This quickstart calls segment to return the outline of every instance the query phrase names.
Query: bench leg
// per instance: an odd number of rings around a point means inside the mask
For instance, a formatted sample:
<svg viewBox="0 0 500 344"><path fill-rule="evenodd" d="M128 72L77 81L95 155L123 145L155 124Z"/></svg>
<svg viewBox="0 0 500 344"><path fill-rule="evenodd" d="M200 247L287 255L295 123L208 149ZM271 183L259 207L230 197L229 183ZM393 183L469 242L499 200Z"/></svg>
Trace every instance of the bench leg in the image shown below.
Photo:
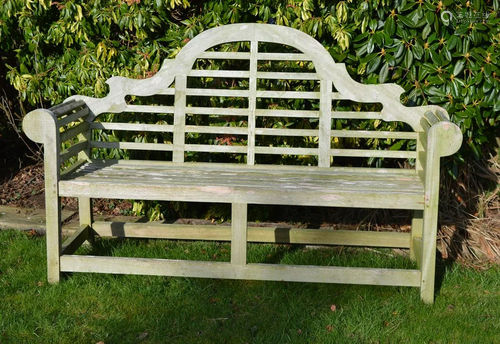
<svg viewBox="0 0 500 344"><path fill-rule="evenodd" d="M414 211L411 226L411 230L410 253L410 259L414 261L420 261L421 257L417 257L419 258L418 260L416 256L415 239L418 238L422 238L423 228L423 211L419 210L415 210L417 211Z"/></svg>
<svg viewBox="0 0 500 344"><path fill-rule="evenodd" d="M58 283L60 280L60 263L61 241L61 204L60 199L57 195L54 197L46 197L46 235L47 257L47 277L49 283Z"/></svg>
<svg viewBox="0 0 500 344"><path fill-rule="evenodd" d="M421 298L424 303L434 303L434 297L435 274L436 258L436 251L437 229L438 211L437 206L426 209L423 214L423 221L422 254L420 271L421 269Z"/></svg>
<svg viewBox="0 0 500 344"><path fill-rule="evenodd" d="M79 216L80 228L87 226L90 228L88 234L87 242L92 245L94 242L94 232L92 229L93 218L92 207L92 199L85 197L78 197L79 212Z"/></svg>
<svg viewBox="0 0 500 344"><path fill-rule="evenodd" d="M243 203L233 203L232 206L231 234L231 265L246 265L247 261L247 204Z"/></svg>

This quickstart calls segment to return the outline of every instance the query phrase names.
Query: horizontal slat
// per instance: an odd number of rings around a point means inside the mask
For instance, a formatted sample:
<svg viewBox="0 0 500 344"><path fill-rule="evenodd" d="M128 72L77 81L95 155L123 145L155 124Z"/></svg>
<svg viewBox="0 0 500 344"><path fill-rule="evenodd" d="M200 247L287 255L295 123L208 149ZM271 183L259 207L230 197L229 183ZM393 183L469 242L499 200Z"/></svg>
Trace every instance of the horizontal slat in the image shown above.
<svg viewBox="0 0 500 344"><path fill-rule="evenodd" d="M319 99L320 97L320 93L318 92L310 92L288 91L257 91L256 93L256 97L259 98L276 98L299 99Z"/></svg>
<svg viewBox="0 0 500 344"><path fill-rule="evenodd" d="M378 247L410 248L410 233L338 230L268 227L248 227L248 233L247 240L250 242L292 244L331 245L359 246ZM231 226L166 224L156 222L138 223L95 221L91 227L101 236L145 238L154 238L184 240L202 240L231 241Z"/></svg>
<svg viewBox="0 0 500 344"><path fill-rule="evenodd" d="M123 109L123 112L134 112L151 113L155 113L159 114L164 113L174 113L174 108L173 106L151 105L127 105L125 109Z"/></svg>
<svg viewBox="0 0 500 344"><path fill-rule="evenodd" d="M185 151L200 152L210 152L233 153L247 153L247 147L245 146L239 146L217 145L206 145L190 144L186 144L184 149Z"/></svg>
<svg viewBox="0 0 500 344"><path fill-rule="evenodd" d="M319 134L319 130L309 129L285 129L265 128L256 128L255 131L255 135L264 135L287 136L318 136Z"/></svg>
<svg viewBox="0 0 500 344"><path fill-rule="evenodd" d="M248 116L249 112L249 109L243 108L219 108L213 107L215 108L203 107L186 107L186 113L189 114L216 115L239 116Z"/></svg>
<svg viewBox="0 0 500 344"><path fill-rule="evenodd" d="M380 112L367 112L345 111L332 111L332 118L337 119L382 119L382 116Z"/></svg>
<svg viewBox="0 0 500 344"><path fill-rule="evenodd" d="M318 80L318 77L316 73L302 73L280 72L257 72L257 78L262 79L269 79L292 80Z"/></svg>
<svg viewBox="0 0 500 344"><path fill-rule="evenodd" d="M142 150L165 151L173 151L173 144L149 143L122 142L104 142L90 141L90 148L98 148L119 149Z"/></svg>
<svg viewBox="0 0 500 344"><path fill-rule="evenodd" d="M95 122L91 122L91 129L113 130L122 131L131 131L152 132L173 132L173 125L148 124L136 123L115 123Z"/></svg>
<svg viewBox="0 0 500 344"><path fill-rule="evenodd" d="M364 138L381 138L386 139L384 138L399 139L417 139L417 132L403 132L381 131L375 131L353 130L331 130L331 137L341 137Z"/></svg>
<svg viewBox="0 0 500 344"><path fill-rule="evenodd" d="M249 95L249 91L247 90L242 90L220 89L205 89L189 88L185 90L187 96L209 96L232 97L248 97Z"/></svg>
<svg viewBox="0 0 500 344"><path fill-rule="evenodd" d="M156 93L159 95L174 95L175 93L175 87L171 87L164 89Z"/></svg>
<svg viewBox="0 0 500 344"><path fill-rule="evenodd" d="M159 259L116 257L107 257L76 255L64 255L60 257L61 271L70 272L88 272L101 273L191 277L278 281L328 283L405 286L419 287L421 274L419 270L401 269L391 269L348 267L297 265L271 264L258 264L236 265L226 262L211 262Z"/></svg>
<svg viewBox="0 0 500 344"><path fill-rule="evenodd" d="M415 175L415 169L391 168L357 167L350 167L334 166L328 167L308 166L286 165L276 165L275 168L284 171L293 171L299 173L315 173L328 171L328 173L359 174L379 175L383 175L390 177L393 175ZM200 162L186 162L185 167L195 169L200 168L205 170L213 168L218 169L230 169L247 171L249 166L245 164L225 163L216 163L212 162L208 163ZM129 168L135 168L135 166L140 165L149 164L153 166L159 165L164 166L167 162L161 161L127 160L110 160L107 162ZM273 165L258 164L260 165L252 165L251 168L256 171L273 169ZM102 163L105 161L97 161L97 163Z"/></svg>
<svg viewBox="0 0 500 344"><path fill-rule="evenodd" d="M60 153L60 162L61 164L65 162L71 158L72 157L76 155L80 152L88 147L88 141L84 140L85 141L81 141L65 150Z"/></svg>
<svg viewBox="0 0 500 344"><path fill-rule="evenodd" d="M370 158L368 157L389 158L402 158L406 159L411 158L416 158L416 151L403 151L381 150L372 150L350 149L331 149L329 153L333 156L342 157L365 157Z"/></svg>
<svg viewBox="0 0 500 344"><path fill-rule="evenodd" d="M256 116L271 117L292 117L313 118L319 118L319 111L305 110L277 110L261 109L257 109L255 112Z"/></svg>
<svg viewBox="0 0 500 344"><path fill-rule="evenodd" d="M84 107L76 112L65 117L59 120L58 123L59 127L62 127L72 122L76 122L80 119L84 119L89 113L89 109L88 107Z"/></svg>
<svg viewBox="0 0 500 344"><path fill-rule="evenodd" d="M81 107L86 105L84 101L80 100L76 101L71 101L63 103L49 109L56 117L60 117L74 110L81 108Z"/></svg>
<svg viewBox="0 0 500 344"><path fill-rule="evenodd" d="M65 169L66 170L61 171L61 177L63 177L72 173L77 170L80 166L88 162L86 159L81 159L74 163L70 166Z"/></svg>
<svg viewBox="0 0 500 344"><path fill-rule="evenodd" d="M303 148L281 147L262 147L256 146L255 149L255 153L258 154L269 154L292 155L318 155L318 151L319 152L317 148Z"/></svg>
<svg viewBox="0 0 500 344"><path fill-rule="evenodd" d="M60 134L60 142L64 142L73 138L89 129L89 123L87 122L82 122L76 126L66 130Z"/></svg>
<svg viewBox="0 0 500 344"><path fill-rule="evenodd" d="M259 60L280 61L310 61L313 60L305 55L306 54L300 53L258 53L257 55L257 59Z"/></svg>
<svg viewBox="0 0 500 344"><path fill-rule="evenodd" d="M248 135L248 127L233 127L211 126L193 126L189 125L185 127L185 132L194 133L199 133L222 134L244 135Z"/></svg>
<svg viewBox="0 0 500 344"><path fill-rule="evenodd" d="M210 59L250 59L250 53L248 52L220 52L216 51L210 52L211 51L207 52L204 52L200 54L199 58Z"/></svg>
<svg viewBox="0 0 500 344"><path fill-rule="evenodd" d="M188 76L193 77L209 77L232 78L248 78L251 76L250 75L249 71L242 71L222 70L191 70Z"/></svg>

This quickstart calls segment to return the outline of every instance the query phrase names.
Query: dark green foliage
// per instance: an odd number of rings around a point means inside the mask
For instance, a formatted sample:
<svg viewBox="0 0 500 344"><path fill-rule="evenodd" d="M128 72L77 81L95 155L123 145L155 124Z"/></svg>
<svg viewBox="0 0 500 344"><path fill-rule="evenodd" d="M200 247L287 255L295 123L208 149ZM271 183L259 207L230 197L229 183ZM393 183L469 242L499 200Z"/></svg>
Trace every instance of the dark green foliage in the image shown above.
<svg viewBox="0 0 500 344"><path fill-rule="evenodd" d="M265 22L298 28L321 42L337 62L345 63L351 76L362 83L390 82L400 84L406 91L401 101L409 106L436 104L447 109L455 123L459 124L465 136L464 149L452 159L447 171L456 176L458 165L470 156L480 158L500 131L500 74L498 64L500 57L500 37L499 0L479 1L433 1L429 0L411 1L337 1L333 3L324 0L286 1L261 0L250 2L239 0L226 1L148 0L76 0L53 2L46 0L0 0L0 50L6 52L9 80L29 107L55 105L71 95L78 94L103 97L108 91L105 81L113 75L142 78L154 75L165 58L173 58L188 41L202 31L219 25L242 22ZM315 123L298 123L277 119L263 126L279 128L315 128ZM372 140L363 144L374 148L395 149L395 143L409 148L414 142ZM268 89L299 89L308 83L297 85L273 81L257 87ZM141 142L169 142L170 136L133 136L126 139ZM313 107L317 105L303 101L296 104L257 104L262 108L273 106ZM216 139L194 134L187 139L198 143ZM170 118L161 115L148 118L153 123L169 123ZM220 49L244 51L249 47L242 45L225 45ZM230 65L215 65L206 60L203 68L238 68ZM246 126L237 117L219 125ZM360 129L379 124L367 121L351 125ZM276 157L278 163L296 161L297 157ZM210 87L212 80L199 80L199 87ZM238 144L238 138L218 138L230 144ZM361 143L346 141L338 143L354 148ZM198 124L208 119L193 116L188 119ZM125 152L103 151L101 155L130 154ZM188 159L220 159L216 157L187 156ZM242 82L226 86L234 89L247 86ZM302 147L313 147L316 142L301 142ZM315 164L313 158L295 163ZM334 126L345 129L347 124L339 121ZM234 155L230 160L241 163L241 157ZM382 124L393 130L397 124ZM370 161L366 163L379 165L381 161ZM297 66L281 64L285 69ZM115 135L111 132L98 135Z"/></svg>

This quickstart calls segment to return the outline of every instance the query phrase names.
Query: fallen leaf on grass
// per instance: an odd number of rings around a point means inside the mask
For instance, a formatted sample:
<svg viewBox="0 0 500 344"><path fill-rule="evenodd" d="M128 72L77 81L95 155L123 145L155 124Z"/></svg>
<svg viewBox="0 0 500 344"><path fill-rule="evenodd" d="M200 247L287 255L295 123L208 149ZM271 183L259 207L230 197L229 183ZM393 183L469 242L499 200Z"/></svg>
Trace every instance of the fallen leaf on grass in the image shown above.
<svg viewBox="0 0 500 344"><path fill-rule="evenodd" d="M141 341L147 338L148 336L148 332L143 332L144 333L140 333L138 336L137 334L136 340Z"/></svg>
<svg viewBox="0 0 500 344"><path fill-rule="evenodd" d="M327 325L327 327L326 327L328 332L332 332L334 328L335 327L331 325Z"/></svg>

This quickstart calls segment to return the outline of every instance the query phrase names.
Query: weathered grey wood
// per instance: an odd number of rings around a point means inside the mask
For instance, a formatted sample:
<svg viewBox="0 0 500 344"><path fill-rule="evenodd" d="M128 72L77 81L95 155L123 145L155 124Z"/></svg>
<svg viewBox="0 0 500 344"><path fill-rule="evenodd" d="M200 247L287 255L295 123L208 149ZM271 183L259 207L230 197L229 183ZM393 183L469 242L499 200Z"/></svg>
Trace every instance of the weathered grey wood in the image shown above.
<svg viewBox="0 0 500 344"><path fill-rule="evenodd" d="M89 128L89 123L87 122L82 122L76 126L66 130L60 134L60 141L63 142L67 141L74 138L80 134L87 132Z"/></svg>
<svg viewBox="0 0 500 344"><path fill-rule="evenodd" d="M189 96L209 96L232 97L249 97L249 91L247 90L220 89L204 89L190 88L185 89L185 94Z"/></svg>
<svg viewBox="0 0 500 344"><path fill-rule="evenodd" d="M88 116L89 114L89 108L87 107L83 107L83 108L74 113L70 114L63 118L58 121L59 128L60 127L62 127L70 123L75 122L79 122L79 120L84 118Z"/></svg>
<svg viewBox="0 0 500 344"><path fill-rule="evenodd" d="M212 115L218 115L241 116L248 116L249 114L249 109L243 108L245 109L237 108L219 108L213 107L215 108L201 107L187 107L186 110L187 114L191 114Z"/></svg>
<svg viewBox="0 0 500 344"><path fill-rule="evenodd" d="M86 105L85 102L81 101L68 101L51 108L50 111L54 112L53 113L56 117L60 117L69 113L74 110L78 109Z"/></svg>
<svg viewBox="0 0 500 344"><path fill-rule="evenodd" d="M185 147L185 151L202 152L210 152L233 153L247 153L247 147L245 146L238 146L216 145L212 145L192 144L186 144Z"/></svg>
<svg viewBox="0 0 500 344"><path fill-rule="evenodd" d="M170 144L156 143L147 143L125 142L110 142L92 141L89 143L91 148L97 148L120 149L143 150L166 151L171 151L174 149L174 145Z"/></svg>
<svg viewBox="0 0 500 344"><path fill-rule="evenodd" d="M316 148L303 148L281 147L268 147L259 146L255 147L255 154L267 154L290 155L318 155L320 151Z"/></svg>
<svg viewBox="0 0 500 344"><path fill-rule="evenodd" d="M320 99L320 93L318 92L312 92L290 91L262 91L258 90L256 96L259 98L277 98L300 99Z"/></svg>
<svg viewBox="0 0 500 344"><path fill-rule="evenodd" d="M433 303L434 299L435 267L436 253L437 222L438 218L439 190L440 164L440 157L452 154L460 148L462 141L462 137L460 129L455 125L447 121L436 122L428 129L426 153L427 157L425 175L425 205L423 213L422 252L421 269L422 273L421 284L421 298L426 303Z"/></svg>
<svg viewBox="0 0 500 344"><path fill-rule="evenodd" d="M319 136L319 130L313 129L287 129L265 128L256 128L255 131L255 135L263 135L270 136L268 135L277 136Z"/></svg>
<svg viewBox="0 0 500 344"><path fill-rule="evenodd" d="M383 119L382 114L381 112L364 112L358 111L360 112L354 111L332 111L331 116L335 119Z"/></svg>
<svg viewBox="0 0 500 344"><path fill-rule="evenodd" d="M319 111L307 110L273 110L261 109L257 109L256 111L256 115L258 116L271 117L292 117L313 118L319 118Z"/></svg>
<svg viewBox="0 0 500 344"><path fill-rule="evenodd" d="M251 43L251 54L250 67L249 92L250 90L249 99L248 129L247 142L247 165L255 165L255 145L256 115L256 104L257 82L257 64L258 42L254 40Z"/></svg>
<svg viewBox="0 0 500 344"><path fill-rule="evenodd" d="M174 127L173 125L155 124L131 123L110 123L98 122L94 122L89 126L93 129L109 130L126 131L156 132L173 132Z"/></svg>
<svg viewBox="0 0 500 344"><path fill-rule="evenodd" d="M89 143L86 141L81 141L70 147L60 153L60 163L63 163L67 161L72 157L76 156L80 152L88 147Z"/></svg>
<svg viewBox="0 0 500 344"><path fill-rule="evenodd" d="M412 140L418 138L418 134L414 132L404 132L382 131L377 131L355 130L331 130L331 137L341 137L364 138L370 138L393 139L405 139Z"/></svg>
<svg viewBox="0 0 500 344"><path fill-rule="evenodd" d="M410 248L410 233L358 231L346 230L312 229L277 227L247 227L247 242L289 244L328 245L404 248ZM156 223L136 223L96 221L91 225L97 234L102 237L156 238L161 239L192 240L225 241L231 241L231 226L170 224Z"/></svg>
<svg viewBox="0 0 500 344"><path fill-rule="evenodd" d="M200 77L223 78L249 78L250 76L250 72L248 71L241 71L221 70L191 70L188 76L191 77Z"/></svg>
<svg viewBox="0 0 500 344"><path fill-rule="evenodd" d="M92 230L93 216L93 211L92 202L91 198L85 197L78 198L79 216L79 222L81 228L88 227L87 235L86 239L90 245L94 243L94 231Z"/></svg>
<svg viewBox="0 0 500 344"><path fill-rule="evenodd" d="M169 276L258 280L326 283L357 284L383 285L394 286L419 286L420 270L385 269L348 267L265 264L258 264L236 265L224 262L210 262L136 258L87 256L77 255L63 255L61 259L62 271L71 272L83 272Z"/></svg>
<svg viewBox="0 0 500 344"><path fill-rule="evenodd" d="M185 142L185 125L186 109L187 79L185 75L176 77L175 109L174 116L174 127L173 150L173 162L184 162Z"/></svg>
<svg viewBox="0 0 500 344"><path fill-rule="evenodd" d="M248 127L232 127L210 126L202 126L186 125L185 128L186 133L202 133L223 134L244 135L248 135Z"/></svg>
<svg viewBox="0 0 500 344"><path fill-rule="evenodd" d="M301 53L259 53L257 54L257 58L258 60L279 61L312 61L312 60L308 55Z"/></svg>
<svg viewBox="0 0 500 344"><path fill-rule="evenodd" d="M421 245L421 241L423 230L423 211L419 210L418 211L414 211L411 225L410 258L413 260L421 259L421 246L419 251L417 254L417 249L414 244L416 239L419 238Z"/></svg>
<svg viewBox="0 0 500 344"><path fill-rule="evenodd" d="M80 229L78 230L62 244L61 255L68 255L72 254L88 239L89 235L90 227L87 225L83 225L85 226L80 226Z"/></svg>
<svg viewBox="0 0 500 344"><path fill-rule="evenodd" d="M399 158L403 159L416 158L416 151L403 151L381 150L372 150L350 149L331 149L330 152L332 156L347 157L370 157L393 158Z"/></svg>
<svg viewBox="0 0 500 344"><path fill-rule="evenodd" d="M420 237L414 237L411 242L412 242L413 257L416 262L419 269L422 267L422 261L423 257L422 252L422 245L423 247L422 238ZM428 295L425 300L429 303L432 303L432 301L428 299Z"/></svg>
<svg viewBox="0 0 500 344"><path fill-rule="evenodd" d="M231 229L231 265L246 265L247 261L247 204L241 203L233 203L232 206Z"/></svg>
<svg viewBox="0 0 500 344"><path fill-rule="evenodd" d="M154 105L127 105L121 110L124 112L130 112L151 113L174 113L174 107L172 106ZM168 95L172 95L175 93L173 92L170 91L163 93ZM174 90L173 88L172 91Z"/></svg>
<svg viewBox="0 0 500 344"><path fill-rule="evenodd" d="M332 101L331 97L332 89L332 81L327 79L322 79L321 82L320 116L319 131L319 147L318 166L323 167L329 167L331 164L331 119Z"/></svg>
<svg viewBox="0 0 500 344"><path fill-rule="evenodd" d="M208 51L200 53L198 58L207 59L232 59L241 60L250 59L250 53L244 52L227 52L211 51Z"/></svg>
<svg viewBox="0 0 500 344"><path fill-rule="evenodd" d="M293 80L319 80L318 76L316 73L310 72L312 73L294 72L257 72L257 78L260 79L270 79Z"/></svg>
<svg viewBox="0 0 500 344"><path fill-rule="evenodd" d="M233 24L205 31L186 44L174 60L167 60L152 78L135 80L122 77L108 79L110 93L102 99L80 96L70 97L65 103L47 110L34 110L23 119L23 129L32 141L44 144L47 215L47 253L49 282L58 282L62 263L64 271L85 271L257 279L420 286L422 300L433 302L440 158L454 153L461 147L462 135L459 128L450 121L446 110L436 106L405 107L400 103L401 87L392 84L366 85L352 80L343 64L336 63L322 45L304 33L288 27L260 24ZM82 230L65 247L65 253L74 250L87 234L90 241L94 233L92 226L100 227L101 233L116 234L117 228L92 222L91 197L233 203L233 230L223 229L209 230L189 227L179 235L179 227L167 227L162 234L159 227L147 225L141 233L138 225L124 225L120 234L134 236L232 240L232 263L183 262L136 259L61 256L60 196L79 197ZM353 233L301 230L246 229L246 203L321 206L389 208L413 210L412 233ZM411 258L417 260L420 270L399 271L395 270L318 267L271 266L246 264L246 239L263 242L301 242L317 244L373 245L410 247ZM331 149L331 137L403 140L416 140L416 151L388 150ZM91 130L173 132L173 143L91 142ZM173 161L92 161L90 148L173 151ZM331 159L335 163L337 157L416 159L415 169L398 169L330 167ZM372 119L404 122L412 128L413 132L350 130L332 130L332 119ZM133 123L103 123L94 120L101 114L124 112L174 114L174 125ZM255 154L318 155L318 166L297 166L255 165ZM308 136L318 140L318 148L256 146L255 135ZM185 151L246 154L246 164L183 163ZM187 88L187 77L249 79L249 90ZM186 115L231 116L247 117L247 127L186 126ZM317 129L256 128L258 116L311 119L318 122ZM319 110L256 109L259 98L319 100ZM247 146L231 145L184 144L188 133L235 135L246 136ZM188 107L188 96L248 98L248 108ZM249 59L249 70L193 70L195 60L202 59ZM258 78L288 80L320 80L308 90L257 90ZM311 72L277 72L256 70L258 61L310 61ZM353 102L381 104L381 111L335 111L332 100L349 100ZM127 96L147 97L155 95L175 95L173 106L128 104ZM250 42L250 52L223 52L210 50L221 44L241 41ZM289 46L301 53L257 52L260 41ZM77 162L61 173L59 164L77 154ZM62 153L60 143L76 136L79 142ZM77 122L76 127L58 130L73 122Z"/></svg>

